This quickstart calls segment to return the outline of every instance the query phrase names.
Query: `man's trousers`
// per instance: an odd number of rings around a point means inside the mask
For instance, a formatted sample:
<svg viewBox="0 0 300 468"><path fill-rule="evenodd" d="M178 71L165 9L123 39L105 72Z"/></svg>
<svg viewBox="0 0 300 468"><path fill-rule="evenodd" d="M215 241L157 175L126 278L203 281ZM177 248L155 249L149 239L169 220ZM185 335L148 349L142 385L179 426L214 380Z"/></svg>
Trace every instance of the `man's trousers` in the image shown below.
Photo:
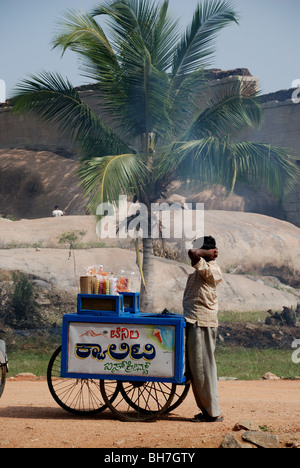
<svg viewBox="0 0 300 468"><path fill-rule="evenodd" d="M217 328L207 327L200 327L196 324L187 323L187 354L188 366L191 377L193 391L197 405L201 411L213 417L218 417L221 413L219 405L218 389L217 370L215 358L214 354L216 345Z"/></svg>

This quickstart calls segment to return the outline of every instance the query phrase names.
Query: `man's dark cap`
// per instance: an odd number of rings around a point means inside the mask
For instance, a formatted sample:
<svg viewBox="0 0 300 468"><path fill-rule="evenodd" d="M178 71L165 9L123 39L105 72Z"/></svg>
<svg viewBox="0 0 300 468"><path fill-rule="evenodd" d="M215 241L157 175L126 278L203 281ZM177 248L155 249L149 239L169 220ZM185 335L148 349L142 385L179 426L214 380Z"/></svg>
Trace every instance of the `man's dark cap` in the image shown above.
<svg viewBox="0 0 300 468"><path fill-rule="evenodd" d="M200 248L206 250L216 249L216 239L211 236L205 236L194 240L193 243L193 248Z"/></svg>

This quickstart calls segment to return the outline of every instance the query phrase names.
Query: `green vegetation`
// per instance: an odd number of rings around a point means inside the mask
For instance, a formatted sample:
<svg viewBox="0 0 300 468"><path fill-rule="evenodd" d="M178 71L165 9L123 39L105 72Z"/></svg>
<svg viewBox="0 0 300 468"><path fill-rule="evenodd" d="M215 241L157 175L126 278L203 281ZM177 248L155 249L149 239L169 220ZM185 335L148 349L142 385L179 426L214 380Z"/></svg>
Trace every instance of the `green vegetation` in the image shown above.
<svg viewBox="0 0 300 468"><path fill-rule="evenodd" d="M26 276L20 273L13 273L12 277L14 284L14 292L8 300L6 304L0 308L0 317L6 325L12 328L18 328L29 329L37 327L43 323L43 319L37 310L34 297L34 292L32 283L28 280Z"/></svg>
<svg viewBox="0 0 300 468"><path fill-rule="evenodd" d="M43 248L53 248L70 249L70 246L66 243L62 243L59 239L59 244L50 244L44 245L40 242L26 243L8 243L0 245L1 250L28 248L40 249ZM75 250L83 249L102 248L107 247L107 243L106 245L105 242L98 241L100 242L94 241L96 242L88 242L84 243L78 242L72 245L72 249Z"/></svg>
<svg viewBox="0 0 300 468"><path fill-rule="evenodd" d="M218 369L218 375L221 377L234 377L240 380L259 380L267 372L271 372L279 377L287 379L292 379L299 378L300 374L300 364L294 364L292 361L292 350L272 349L246 349L241 347L229 346L223 343L218 342L216 353L216 358ZM26 372L30 372L37 376L45 376L46 374L48 363L52 354L61 342L60 336L51 337L47 334L41 334L39 336L23 337L8 336L7 347L7 352L9 360L10 369L9 376L13 376L19 373Z"/></svg>
<svg viewBox="0 0 300 468"><path fill-rule="evenodd" d="M17 374L26 372L31 373L37 376L46 376L47 369L48 363L52 354L50 350L49 351L37 350L28 350L24 349L22 350L11 351L8 355L9 361L9 372L8 377L17 375ZM53 351L54 353L55 348L54 346Z"/></svg>
<svg viewBox="0 0 300 468"><path fill-rule="evenodd" d="M216 351L216 359L219 376L235 377L241 380L256 380L261 379L266 372L271 372L277 376L287 379L294 379L300 376L300 365L292 363L292 350L270 349L247 349L239 347L229 347L222 345L218 345Z"/></svg>
<svg viewBox="0 0 300 468"><path fill-rule="evenodd" d="M31 373L37 376L45 376L49 360L54 351L61 343L61 335L54 336L46 332L41 332L27 333L23 335L17 334L12 330L5 334L7 335L0 337L5 340L9 364L9 372L8 377L18 375L16 374L27 372Z"/></svg>
<svg viewBox="0 0 300 468"><path fill-rule="evenodd" d="M300 364L294 364L291 358L292 354L292 350L272 350L244 349L237 347L227 347L223 345L218 345L216 352L216 358L218 369L218 375L221 377L235 377L241 380L259 380L267 372L271 372L279 377L287 379L292 379L299 378L300 374ZM7 351L9 360L10 369L9 376L13 376L19 373L26 372L30 372L37 376L45 376L50 358L55 349L59 346L60 342L57 338L52 344L52 348L49 344L44 347L41 345L36 348L32 345L28 345L19 349L14 346L9 346Z"/></svg>
<svg viewBox="0 0 300 468"><path fill-rule="evenodd" d="M5 332L5 336L1 336L6 342L10 368L9 377L24 372L30 372L37 376L45 376L51 355L61 343L61 334L58 328L56 336L41 330L45 325L45 319L38 314L31 284L25 276L18 274L12 274L11 278L14 282L14 287L8 302L0 313L0 318L6 319L2 322L11 327L10 331ZM218 341L216 352L218 371L219 377L234 377L241 380L254 380L261 379L266 372L271 372L279 377L290 379L294 379L300 376L300 365L292 362L293 349L273 349L267 348L267 343L264 349L242 347L229 342L224 334L225 341ZM249 312L245 313L227 312L220 314L220 326L234 325L242 331L245 325L263 323L269 313L263 312ZM16 333L14 329L17 323L17 328L28 329L23 334ZM29 330L36 327L39 331ZM62 323L57 319L55 323ZM4 275L3 279L7 279Z"/></svg>
<svg viewBox="0 0 300 468"><path fill-rule="evenodd" d="M268 314L266 311L259 311L243 312L227 311L229 312L224 312L219 314L219 322L226 323L256 323L259 321L264 322Z"/></svg>
<svg viewBox="0 0 300 468"><path fill-rule="evenodd" d="M59 244L67 244L69 247L69 256L71 256L71 252L80 241L86 234L86 231L82 230L83 231L77 230L71 230L73 231L66 232L62 234L61 235L59 239Z"/></svg>
<svg viewBox="0 0 300 468"><path fill-rule="evenodd" d="M10 300L9 318L12 326L11 330L2 337L6 342L10 368L9 376L13 376L19 373L29 372L37 376L46 376L48 363L52 354L61 343L61 335L58 328L56 336L42 330L43 320L37 326L38 332L27 329L32 328L33 320L32 314L35 309L31 284L24 276L13 274L15 287ZM267 349L248 348L227 343L225 337L225 341L217 341L216 358L219 377L234 377L240 380L258 380L267 372L271 372L281 378L290 379L300 378L300 364L292 363L292 355L293 349ZM243 329L243 325L263 323L268 312L250 312L244 313L226 312L219 315L220 325L235 325ZM13 327L15 320L19 324L22 318L23 323L32 326L26 326L27 331L22 335L14 331ZM35 324L37 318L35 311Z"/></svg>

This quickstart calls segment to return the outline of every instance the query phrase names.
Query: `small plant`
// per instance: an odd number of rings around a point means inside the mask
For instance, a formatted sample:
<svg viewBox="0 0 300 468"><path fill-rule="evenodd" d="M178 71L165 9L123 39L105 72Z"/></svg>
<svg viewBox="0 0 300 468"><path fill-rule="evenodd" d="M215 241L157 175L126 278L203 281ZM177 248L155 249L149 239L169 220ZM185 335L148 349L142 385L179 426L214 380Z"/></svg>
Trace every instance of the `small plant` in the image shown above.
<svg viewBox="0 0 300 468"><path fill-rule="evenodd" d="M23 328L28 329L38 327L41 323L41 318L37 311L35 303L33 286L24 274L19 274L13 273L14 291L8 302L5 317L5 323L12 328Z"/></svg>
<svg viewBox="0 0 300 468"><path fill-rule="evenodd" d="M59 244L68 244L69 246L69 257L71 257L72 251L76 246L81 239L85 236L86 232L87 231L74 230L72 231L66 232L61 235L59 239Z"/></svg>
<svg viewBox="0 0 300 468"><path fill-rule="evenodd" d="M260 430L264 432L269 432L270 430L270 428L268 426L264 425L260 426L259 425Z"/></svg>
<svg viewBox="0 0 300 468"><path fill-rule="evenodd" d="M74 230L72 231L66 232L61 235L59 239L59 244L68 244L69 246L69 260L72 255L72 251L73 253L73 259L74 271L75 281L78 289L79 291L78 276L77 278L76 263L74 249L75 248L77 243L85 236L86 232L87 231Z"/></svg>
<svg viewBox="0 0 300 468"><path fill-rule="evenodd" d="M178 249L170 247L164 243L162 238L162 241L154 241L153 246L154 257L155 256L165 258L176 261L179 261L179 253Z"/></svg>

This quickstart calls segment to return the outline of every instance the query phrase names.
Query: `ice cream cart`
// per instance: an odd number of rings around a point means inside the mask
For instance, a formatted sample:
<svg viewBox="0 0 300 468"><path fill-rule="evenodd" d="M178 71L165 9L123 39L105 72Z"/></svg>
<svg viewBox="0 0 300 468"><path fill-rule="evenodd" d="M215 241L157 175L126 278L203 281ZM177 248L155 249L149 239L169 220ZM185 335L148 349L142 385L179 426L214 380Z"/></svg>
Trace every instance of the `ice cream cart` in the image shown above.
<svg viewBox="0 0 300 468"><path fill-rule="evenodd" d="M51 358L48 366L47 377L49 389L53 397L61 407L75 414L94 414L109 408L120 420L145 421L153 419L177 407L187 395L189 388L185 375L185 320L183 316L165 311L160 314L141 313L139 307L139 293L128 292L116 295L78 294L77 313L63 315L62 344L55 352Z"/></svg>

